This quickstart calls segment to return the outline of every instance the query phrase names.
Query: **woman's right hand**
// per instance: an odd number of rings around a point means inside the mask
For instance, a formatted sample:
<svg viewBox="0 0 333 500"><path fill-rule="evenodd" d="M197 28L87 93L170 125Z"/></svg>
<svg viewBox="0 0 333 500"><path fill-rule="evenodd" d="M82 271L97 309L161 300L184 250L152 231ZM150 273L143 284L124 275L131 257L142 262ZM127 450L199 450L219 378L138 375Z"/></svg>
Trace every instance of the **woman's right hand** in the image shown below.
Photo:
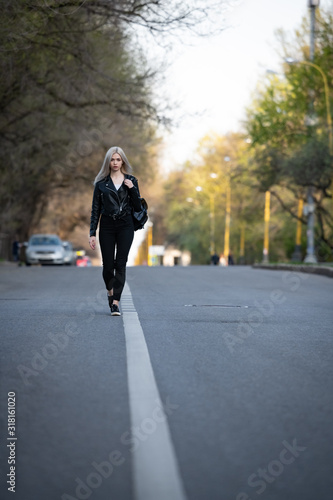
<svg viewBox="0 0 333 500"><path fill-rule="evenodd" d="M91 249L94 250L95 250L96 246L96 237L94 236L90 236L89 239L89 244Z"/></svg>

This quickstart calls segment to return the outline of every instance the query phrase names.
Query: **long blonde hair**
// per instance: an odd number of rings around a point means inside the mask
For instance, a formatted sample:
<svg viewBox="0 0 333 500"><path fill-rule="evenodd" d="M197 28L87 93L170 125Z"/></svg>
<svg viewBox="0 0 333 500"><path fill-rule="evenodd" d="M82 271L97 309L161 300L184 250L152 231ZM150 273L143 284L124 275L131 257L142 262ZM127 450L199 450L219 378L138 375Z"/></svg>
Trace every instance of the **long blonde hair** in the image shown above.
<svg viewBox="0 0 333 500"><path fill-rule="evenodd" d="M110 162L112 157L114 153L118 153L122 158L123 162L121 169L122 173L127 174L132 173L132 168L124 152L120 147L114 146L109 149L106 154L101 169L94 180L94 184L107 177L110 172Z"/></svg>

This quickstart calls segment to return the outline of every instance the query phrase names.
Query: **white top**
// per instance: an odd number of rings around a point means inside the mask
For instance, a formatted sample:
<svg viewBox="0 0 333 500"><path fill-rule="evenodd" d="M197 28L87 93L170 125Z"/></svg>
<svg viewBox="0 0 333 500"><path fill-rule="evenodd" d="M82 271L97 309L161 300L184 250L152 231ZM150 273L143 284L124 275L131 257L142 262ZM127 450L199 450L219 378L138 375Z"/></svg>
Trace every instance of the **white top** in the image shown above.
<svg viewBox="0 0 333 500"><path fill-rule="evenodd" d="M120 186L121 188L122 183L118 184L114 184L116 189L119 190Z"/></svg>

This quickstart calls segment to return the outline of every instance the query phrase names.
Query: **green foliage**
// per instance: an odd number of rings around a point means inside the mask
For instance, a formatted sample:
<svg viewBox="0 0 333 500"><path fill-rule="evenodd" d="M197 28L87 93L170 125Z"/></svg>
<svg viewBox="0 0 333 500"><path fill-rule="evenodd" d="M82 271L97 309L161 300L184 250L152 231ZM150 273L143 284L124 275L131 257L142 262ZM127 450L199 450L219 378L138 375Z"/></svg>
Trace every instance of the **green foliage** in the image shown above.
<svg viewBox="0 0 333 500"><path fill-rule="evenodd" d="M315 136L311 138L303 145L295 150L287 157L283 163L283 177L285 178L290 177L295 184L299 186L306 186L313 185L319 190L326 189L330 186L332 171L331 160L328 149L327 141Z"/></svg>
<svg viewBox="0 0 333 500"><path fill-rule="evenodd" d="M296 200L302 197L306 202L306 188L313 187L318 222L317 227L317 243L321 241L333 248L333 216L331 206L332 200L333 156L329 149L328 111L332 117L332 100L329 98L329 110L326 105L325 82L320 70L327 76L328 90L331 97L333 88L333 16L331 12L322 12L317 19L315 64L318 68L300 63L284 66L284 78L282 79L275 75L269 77L263 85L258 88L251 107L247 111L246 129L252 140L252 150L251 165L258 182L258 188L262 191L270 190L274 192L277 186L287 189L296 197L294 208L285 204L282 198L278 197L282 207L295 217ZM292 55L301 62L308 56L308 24L304 23L301 30L297 32L292 42L287 43L281 31L282 51L284 57ZM299 53L294 53L297 46ZM306 219L301 220L306 224Z"/></svg>
<svg viewBox="0 0 333 500"><path fill-rule="evenodd" d="M258 196L251 182L252 173L248 169L248 146L241 134L231 134L224 137L213 135L203 138L198 147L198 163L186 163L182 172L172 172L165 184L166 213L167 241L191 252L193 264L209 264L210 260L211 230L212 215L214 214L215 229L214 233L215 251L219 254L224 253L225 224L226 214L226 191L229 180L231 188L231 219L230 250L236 262L239 257L240 234L243 226L245 227L246 243L246 254L249 262L259 259L262 251L263 195ZM200 191L195 190L198 186L202 187Z"/></svg>

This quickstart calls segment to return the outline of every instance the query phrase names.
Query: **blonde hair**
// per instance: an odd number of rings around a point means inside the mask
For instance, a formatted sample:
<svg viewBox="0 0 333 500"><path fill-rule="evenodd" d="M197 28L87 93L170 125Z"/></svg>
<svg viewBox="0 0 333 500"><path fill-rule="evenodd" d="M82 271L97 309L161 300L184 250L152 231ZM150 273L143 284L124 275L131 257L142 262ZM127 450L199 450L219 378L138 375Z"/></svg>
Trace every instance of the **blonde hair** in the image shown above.
<svg viewBox="0 0 333 500"><path fill-rule="evenodd" d="M94 180L94 184L107 177L110 172L110 162L113 154L117 153L122 157L123 163L121 169L122 173L127 174L132 173L132 168L123 150L119 147L115 146L110 148L107 152L104 159L101 169Z"/></svg>

